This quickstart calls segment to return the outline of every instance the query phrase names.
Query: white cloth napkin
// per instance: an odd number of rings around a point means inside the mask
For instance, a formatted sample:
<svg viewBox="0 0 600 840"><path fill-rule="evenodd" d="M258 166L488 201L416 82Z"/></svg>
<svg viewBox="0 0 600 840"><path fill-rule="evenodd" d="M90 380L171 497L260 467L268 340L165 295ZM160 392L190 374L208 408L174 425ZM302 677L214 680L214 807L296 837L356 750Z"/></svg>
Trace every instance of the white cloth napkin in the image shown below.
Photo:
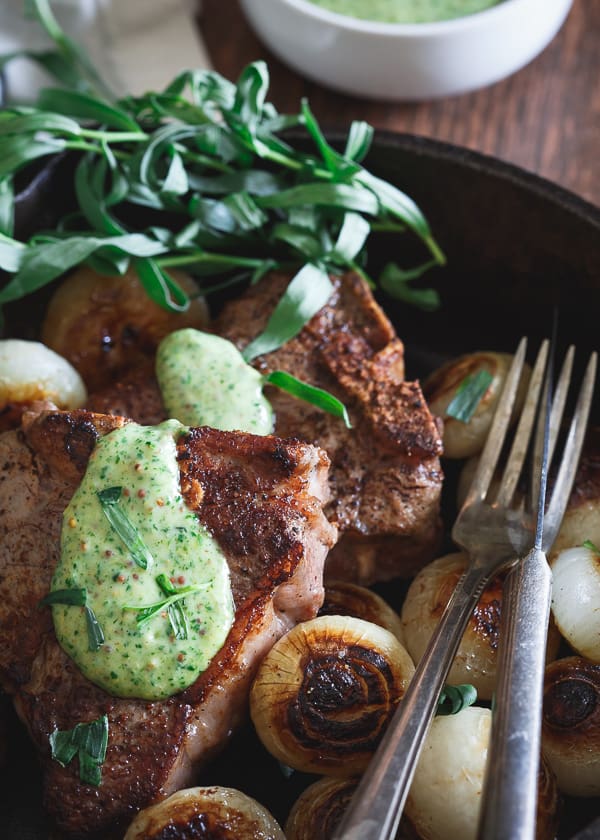
<svg viewBox="0 0 600 840"><path fill-rule="evenodd" d="M65 31L85 49L91 61L116 94L141 94L150 90L160 90L182 70L210 67L210 61L194 18L194 10L198 5L186 0L53 0L52 8ZM51 44L39 24L23 19L23 0L0 0L0 55L21 49L39 50L48 48ZM48 77L31 63L19 59L8 64L5 78L8 97L13 101L31 101L41 85L48 85Z"/></svg>

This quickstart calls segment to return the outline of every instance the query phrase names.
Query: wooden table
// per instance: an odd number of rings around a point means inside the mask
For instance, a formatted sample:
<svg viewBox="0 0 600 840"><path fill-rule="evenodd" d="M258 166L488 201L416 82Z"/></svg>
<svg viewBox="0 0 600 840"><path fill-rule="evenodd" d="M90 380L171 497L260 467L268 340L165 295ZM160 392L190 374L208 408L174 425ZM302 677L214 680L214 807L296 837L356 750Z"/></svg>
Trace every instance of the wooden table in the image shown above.
<svg viewBox="0 0 600 840"><path fill-rule="evenodd" d="M353 119L364 119L376 128L411 133L447 141L483 152L513 163L556 182L600 207L600 167L598 163L600 141L600 0L576 0L562 29L542 54L515 75L490 87L468 94L436 101L413 104L378 102L342 95L305 79L286 67L265 48L248 25L236 0L202 0L199 23L214 69L234 80L247 63L258 58L267 59L271 75L270 98L279 110L297 112L301 97L307 97L323 128L346 128Z"/></svg>

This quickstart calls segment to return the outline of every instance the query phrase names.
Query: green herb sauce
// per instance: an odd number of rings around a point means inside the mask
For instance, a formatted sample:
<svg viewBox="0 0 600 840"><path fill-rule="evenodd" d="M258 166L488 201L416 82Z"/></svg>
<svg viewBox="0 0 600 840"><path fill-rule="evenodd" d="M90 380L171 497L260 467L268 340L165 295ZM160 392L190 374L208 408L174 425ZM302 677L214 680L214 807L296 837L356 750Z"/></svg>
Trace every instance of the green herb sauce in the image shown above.
<svg viewBox="0 0 600 840"><path fill-rule="evenodd" d="M263 378L254 368L246 363L241 354L231 342L218 336L190 328L172 332L159 345L156 360L156 373L166 410L169 415L190 426L206 425L223 430L240 430L263 435L273 431L273 412L270 404L262 392Z"/></svg>
<svg viewBox="0 0 600 840"><path fill-rule="evenodd" d="M61 557L52 582L52 590L83 588L104 635L104 643L96 650L90 650L84 607L58 604L52 606L55 629L60 644L90 680L113 695L154 700L169 697L193 683L223 644L233 622L234 612L228 565L217 544L186 505L180 490L175 440L187 430L178 421L171 420L153 428L131 423L99 439L82 481L64 513L61 538ZM151 555L146 569L139 566L104 512L97 493L117 486L123 488L118 503ZM167 605L142 622L142 609L164 602L169 596L156 580L163 574L179 597L171 601L186 626L186 638L176 638Z"/></svg>
<svg viewBox="0 0 600 840"><path fill-rule="evenodd" d="M475 13L499 4L503 0L310 0L313 4L339 14L366 20L389 23L423 23L454 19Z"/></svg>

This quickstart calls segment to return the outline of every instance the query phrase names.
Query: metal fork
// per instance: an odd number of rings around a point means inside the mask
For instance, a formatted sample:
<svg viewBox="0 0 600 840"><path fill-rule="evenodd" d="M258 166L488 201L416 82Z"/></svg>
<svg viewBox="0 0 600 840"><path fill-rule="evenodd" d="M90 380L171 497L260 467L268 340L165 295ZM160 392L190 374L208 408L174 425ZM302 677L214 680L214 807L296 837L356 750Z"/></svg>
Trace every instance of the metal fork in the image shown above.
<svg viewBox="0 0 600 840"><path fill-rule="evenodd" d="M526 339L522 338L514 356L485 445L467 496L452 530L452 540L468 552L469 562L417 667L408 689L393 718L380 745L361 780L350 804L334 835L334 840L389 840L395 835L417 762L446 678L469 619L486 585L502 567L528 551L534 543L537 517L521 505L510 506L524 462L533 429L550 342L543 341L532 372L527 395L498 491L502 505L487 497L506 438L526 354Z"/></svg>
<svg viewBox="0 0 600 840"><path fill-rule="evenodd" d="M593 394L597 360L595 352L588 363L560 461L560 466L548 505L533 548L525 558L511 569L504 584L497 671L498 676L478 835L483 840L535 840L538 778L541 752L541 727L547 632L551 606L552 576L546 557L556 538L570 495L585 435ZM566 356L553 400L549 420L546 469L550 468L560 428L570 382L574 351L572 346ZM534 463L541 463L544 431L539 423L534 448ZM531 498L535 501L536 487Z"/></svg>

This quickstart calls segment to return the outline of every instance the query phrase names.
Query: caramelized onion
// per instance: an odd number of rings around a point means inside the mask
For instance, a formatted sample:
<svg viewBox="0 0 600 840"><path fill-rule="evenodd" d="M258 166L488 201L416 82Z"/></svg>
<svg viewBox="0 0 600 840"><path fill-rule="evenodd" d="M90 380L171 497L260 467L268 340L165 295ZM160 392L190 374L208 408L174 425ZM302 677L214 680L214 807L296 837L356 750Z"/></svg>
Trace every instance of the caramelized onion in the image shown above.
<svg viewBox="0 0 600 840"><path fill-rule="evenodd" d="M267 749L281 762L298 770L328 775L349 776L364 770L384 731L414 672L413 662L400 642L388 631L372 623L348 616L323 616L297 625L276 643L261 664L250 694L250 711L257 733Z"/></svg>
<svg viewBox="0 0 600 840"><path fill-rule="evenodd" d="M0 413L10 412L13 407L21 406L17 422L23 409L32 402L47 400L63 410L81 407L84 403L87 396L86 388L79 374L67 360L40 342L17 339L0 339Z"/></svg>
<svg viewBox="0 0 600 840"><path fill-rule="evenodd" d="M348 615L378 624L391 632L402 642L402 626L399 615L392 608L381 596L366 587L343 581L330 581L326 582L324 602L318 615Z"/></svg>
<svg viewBox="0 0 600 840"><path fill-rule="evenodd" d="M600 664L596 664L578 656L571 656L554 662L547 666L545 675L542 738L543 751L556 776L559 789L566 794L579 797L589 797L600 796Z"/></svg>
<svg viewBox="0 0 600 840"><path fill-rule="evenodd" d="M354 777L346 778L325 777L309 786L296 801L290 811L284 827L285 835L288 840L328 840L333 834L349 804L358 783L358 779Z"/></svg>
<svg viewBox="0 0 600 840"><path fill-rule="evenodd" d="M219 840L286 840L283 831L271 814L254 799L234 789L222 787L195 787L176 792L161 802L140 811L125 834L124 840L164 840L168 837L180 840L193 840L197 838L213 838Z"/></svg>
<svg viewBox="0 0 600 840"><path fill-rule="evenodd" d="M453 459L467 458L481 451L486 440L493 416L512 358L511 354L481 351L463 355L444 364L430 375L423 384L423 391L432 413L442 417L444 422L443 442L445 456ZM475 375L482 370L487 371L492 377L489 385L479 401L471 418L466 423L448 415L447 410L462 383L469 377ZM519 387L514 413L517 416L525 396L530 370L526 365Z"/></svg>
<svg viewBox="0 0 600 840"><path fill-rule="evenodd" d="M358 778L342 778L324 777L308 787L293 805L285 825L286 840L330 840L352 798L358 783ZM419 836L407 817L403 815L395 840L419 840Z"/></svg>
<svg viewBox="0 0 600 840"><path fill-rule="evenodd" d="M497 654L501 615L503 575L497 575L486 587L470 619L448 676L448 682L454 684L470 683L476 687L479 699L490 700L495 690ZM419 572L408 589L401 613L403 638L407 649L415 664L419 661L468 561L464 552L455 552L434 560ZM555 658L561 637L552 622L548 636L548 659Z"/></svg>
<svg viewBox="0 0 600 840"><path fill-rule="evenodd" d="M176 329L187 327L204 328L208 322L208 313L205 301L199 297L193 297L186 312L169 312L149 299L133 269L119 277L101 276L90 268L82 266L69 275L61 284L50 301L42 327L42 341L69 360L80 373L91 392L109 384L116 376L151 357L162 338ZM197 295L198 289L192 278L180 272L170 271L171 276L188 295Z"/></svg>

